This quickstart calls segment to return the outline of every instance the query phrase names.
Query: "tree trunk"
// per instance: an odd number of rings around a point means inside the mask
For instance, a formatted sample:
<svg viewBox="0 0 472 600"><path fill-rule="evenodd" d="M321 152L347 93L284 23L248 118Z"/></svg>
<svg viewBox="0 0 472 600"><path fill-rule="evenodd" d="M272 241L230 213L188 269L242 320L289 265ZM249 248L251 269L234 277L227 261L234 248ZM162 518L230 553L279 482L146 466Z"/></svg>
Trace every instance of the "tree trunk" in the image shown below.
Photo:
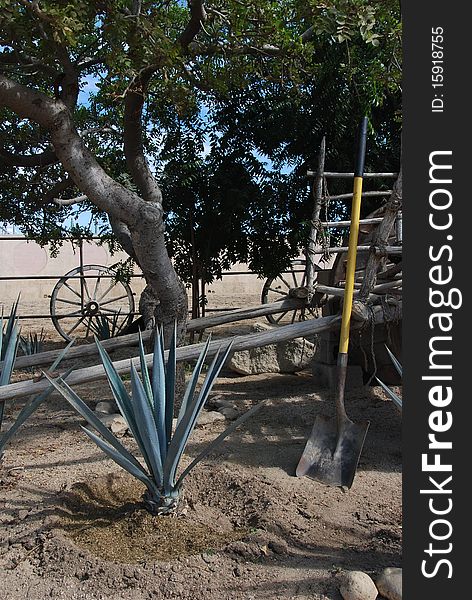
<svg viewBox="0 0 472 600"><path fill-rule="evenodd" d="M5 106L21 117L32 120L48 131L56 156L79 190L100 209L108 214L122 236L127 237L131 242L135 257L152 292L159 300L155 311L156 319L164 328L166 343L170 340L175 319L178 324L178 340L182 341L185 335L187 316L187 297L185 288L176 273L165 247L163 214L160 190L143 163L139 141L130 135L131 140L128 146L129 162L133 163L132 174L136 180L142 196L128 189L109 176L88 149L76 129L69 107L59 99L53 99L45 94L30 89L0 74L0 106ZM133 162L133 147L136 155Z"/></svg>

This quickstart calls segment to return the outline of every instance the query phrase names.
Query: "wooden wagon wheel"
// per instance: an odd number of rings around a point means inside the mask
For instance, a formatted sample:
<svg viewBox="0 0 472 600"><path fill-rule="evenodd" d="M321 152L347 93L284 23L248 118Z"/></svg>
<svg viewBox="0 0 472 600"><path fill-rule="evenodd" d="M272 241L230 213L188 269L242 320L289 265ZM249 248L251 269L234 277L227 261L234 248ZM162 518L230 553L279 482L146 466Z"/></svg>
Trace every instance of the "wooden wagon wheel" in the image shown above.
<svg viewBox="0 0 472 600"><path fill-rule="evenodd" d="M273 278L268 278L263 287L261 297L261 304L270 303L284 300L288 298L290 289L294 288L301 287L305 284L305 269L306 261L303 259L296 259L291 262L291 267L285 272ZM266 316L269 323L283 325L315 318L319 317L319 310L314 308L306 307L305 308L287 311L279 314Z"/></svg>
<svg viewBox="0 0 472 600"><path fill-rule="evenodd" d="M83 265L68 272L60 279L54 288L50 298L50 312L52 321L59 334L68 341L74 338L86 338L94 334L101 338L112 337L117 335L132 322L135 306L133 294L128 284L116 280L116 273L108 267L97 265Z"/></svg>

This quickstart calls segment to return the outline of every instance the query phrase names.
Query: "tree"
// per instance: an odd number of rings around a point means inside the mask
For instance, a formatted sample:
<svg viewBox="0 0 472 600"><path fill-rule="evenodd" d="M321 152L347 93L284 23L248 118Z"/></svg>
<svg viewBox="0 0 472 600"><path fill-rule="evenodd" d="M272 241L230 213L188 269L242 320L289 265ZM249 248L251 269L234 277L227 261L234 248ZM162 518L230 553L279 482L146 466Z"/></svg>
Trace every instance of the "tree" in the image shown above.
<svg viewBox="0 0 472 600"><path fill-rule="evenodd" d="M259 81L277 85L286 90L297 90L306 74L315 75L320 65L319 49L360 39L373 53L379 47L376 68L382 68L398 33L397 7L391 0L372 6L366 0L319 2L253 0L246 3L239 0L205 2L198 0L188 1L188 6L179 1L111 0L91 1L43 0L0 0L0 109L2 113L0 152L2 159L2 213L49 239L48 232L74 201L86 202L94 211L107 213L115 237L141 267L152 296L158 298L156 317L168 333L175 318L179 321L180 338L185 330L187 306L185 288L173 268L165 242L163 196L150 157L162 144L162 127L178 119L190 124L201 117L202 105L214 107L239 90L253 90ZM90 103L79 102L80 90L92 77L99 89ZM361 67L355 55L347 69L352 75ZM51 212L51 202L61 197L60 205ZM368 79L371 84L378 74L373 69ZM42 216L32 223L31 214Z"/></svg>

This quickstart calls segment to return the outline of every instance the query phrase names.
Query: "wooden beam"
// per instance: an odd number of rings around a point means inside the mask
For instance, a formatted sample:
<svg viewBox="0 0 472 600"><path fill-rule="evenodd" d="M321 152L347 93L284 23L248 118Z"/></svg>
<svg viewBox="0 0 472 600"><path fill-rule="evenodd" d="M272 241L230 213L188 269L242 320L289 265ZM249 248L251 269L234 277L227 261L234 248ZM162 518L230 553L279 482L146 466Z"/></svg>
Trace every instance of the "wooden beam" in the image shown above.
<svg viewBox="0 0 472 600"><path fill-rule="evenodd" d="M335 315L288 325L257 333L211 341L208 358L214 356L218 349L226 346L232 338L234 340L232 352L247 350L268 345L275 344L297 338L311 336L321 332L334 329L339 325L341 319L340 315ZM47 388L49 384L47 380L43 379L37 382L31 380L19 382L0 387L0 402L12 399L38 394ZM75 370L67 378L68 385L78 385L104 379L106 375L102 365L98 365ZM196 360L205 344L196 344L177 348L177 362ZM123 374L130 372L130 359L113 362L118 373ZM381 323L384 319L383 307L374 305L373 310L374 323ZM145 356L147 366L152 366L153 354L149 354ZM351 328L356 329L364 325L360 322L354 322ZM139 371L139 360L135 360L135 366ZM401 302L398 306L401 312ZM168 357L168 350L164 356Z"/></svg>
<svg viewBox="0 0 472 600"><path fill-rule="evenodd" d="M290 298L285 300L227 312L219 315L190 320L187 326L189 332L202 330L224 324L299 309L304 306L304 301ZM58 349L32 355L18 357L15 363L16 369L34 366L50 365L58 356L62 350ZM138 332L102 341L102 345L108 350L113 350L138 344ZM95 343L72 347L67 354L66 360L94 356L98 353ZM143 341L149 341L152 331L142 331Z"/></svg>

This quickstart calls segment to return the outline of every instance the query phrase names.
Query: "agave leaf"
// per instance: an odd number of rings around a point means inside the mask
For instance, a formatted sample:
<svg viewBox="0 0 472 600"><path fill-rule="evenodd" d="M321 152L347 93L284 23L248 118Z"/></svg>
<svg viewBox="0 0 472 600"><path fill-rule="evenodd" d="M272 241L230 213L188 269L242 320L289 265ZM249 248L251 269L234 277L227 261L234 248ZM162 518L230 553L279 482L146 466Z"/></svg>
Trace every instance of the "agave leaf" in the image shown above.
<svg viewBox="0 0 472 600"><path fill-rule="evenodd" d="M16 301L15 302L12 306L11 312L7 323L7 329L6 327L5 338L7 343L7 345L9 340L12 333L12 331L17 321L16 316L20 298L20 294L19 294Z"/></svg>
<svg viewBox="0 0 472 600"><path fill-rule="evenodd" d="M174 486L176 470L201 411L206 401L216 379L231 350L233 341L227 347L220 359L217 353L208 373L201 390L198 398L191 403L181 422L177 427L171 443L164 467L164 489L166 491Z"/></svg>
<svg viewBox="0 0 472 600"><path fill-rule="evenodd" d="M205 346L202 350L198 359L195 367L190 381L188 385L184 394L178 416L177 423L177 427L182 419L182 418L186 412L188 405L192 401L198 381L200 375L203 367L204 362L208 352L211 339L211 334L207 339Z"/></svg>
<svg viewBox="0 0 472 600"><path fill-rule="evenodd" d="M166 394L165 371L164 357L163 353L162 340L161 335L156 327L153 354L152 379L152 392L154 407L153 415L159 439L161 451L161 462L164 462L167 452L167 444L165 424L166 406Z"/></svg>
<svg viewBox="0 0 472 600"><path fill-rule="evenodd" d="M175 486L177 490L181 487L184 479L194 467L217 447L232 433L241 425L258 411L259 411L268 400L266 399L260 402L247 411L230 425L230 426L209 444L204 449L185 469L180 476Z"/></svg>
<svg viewBox="0 0 472 600"><path fill-rule="evenodd" d="M221 347L215 357L215 359L209 369L201 390L199 396L199 402L202 398L204 404L216 380L231 351L234 342L235 341L231 340L227 347L222 356L218 359L219 352L221 349Z"/></svg>
<svg viewBox="0 0 472 600"><path fill-rule="evenodd" d="M153 399L151 381L150 382L149 371L146 363L144 346L140 329L138 332L139 336L139 346L140 364L140 368L142 376L144 387L149 403L152 408L153 405Z"/></svg>
<svg viewBox="0 0 472 600"><path fill-rule="evenodd" d="M165 410L165 418L166 438L167 448L170 443L172 432L172 426L174 409L175 391L176 367L177 322L174 321L174 327L172 337L170 344L169 352L166 371L166 389L165 393L166 397Z"/></svg>
<svg viewBox="0 0 472 600"><path fill-rule="evenodd" d="M150 472L152 471L152 464L148 456L142 435L137 425L134 413L134 408L130 397L108 354L99 341L95 339L99 352L107 377L112 392L121 414L127 423L130 430L137 444Z"/></svg>
<svg viewBox="0 0 472 600"><path fill-rule="evenodd" d="M398 360L393 354L387 346L385 344L385 347L396 369L398 374L402 377L402 366Z"/></svg>
<svg viewBox="0 0 472 600"><path fill-rule="evenodd" d="M60 353L51 366L47 371L51 372L55 371L65 357L68 351L75 342L75 338L74 337Z"/></svg>
<svg viewBox="0 0 472 600"><path fill-rule="evenodd" d="M46 373L43 374L54 387L90 425L96 429L105 440L139 469L145 474L145 470L135 457L131 454L103 424L94 413L76 393L69 387L67 383L63 381L59 382L54 380Z"/></svg>
<svg viewBox="0 0 472 600"><path fill-rule="evenodd" d="M7 342L2 369L0 376L0 386L6 385L9 383L13 370L17 352L19 343L19 329L16 321L10 332L9 337L5 336Z"/></svg>
<svg viewBox="0 0 472 600"><path fill-rule="evenodd" d="M0 320L0 361L4 359L2 357L3 355L3 340L4 336L3 327L4 318L3 313L3 306L2 308L2 312Z"/></svg>
<svg viewBox="0 0 472 600"><path fill-rule="evenodd" d="M23 424L37 409L50 394L54 388L51 384L49 387L22 408L11 427L5 433L0 440L0 455L1 455L5 446ZM66 379L70 373L74 370L75 366L69 368L66 372L59 377L57 381L62 381Z"/></svg>
<svg viewBox="0 0 472 600"><path fill-rule="evenodd" d="M392 390L379 379L376 376L376 379L390 398L391 398L394 403L399 410L402 411L402 398L399 396Z"/></svg>
<svg viewBox="0 0 472 600"><path fill-rule="evenodd" d="M91 431L86 428L81 426L83 430L89 437L93 441L115 462L122 468L124 469L137 479L141 481L154 493L159 492L149 476L141 469L136 468L135 464L127 459L126 456L111 446L107 444L99 437Z"/></svg>
<svg viewBox="0 0 472 600"><path fill-rule="evenodd" d="M147 455L152 466L152 474L159 486L162 481L163 472L162 463L162 454L159 437L151 408L143 385L135 368L133 363L131 363L131 375L132 397L134 408L134 413L138 427L142 435L142 439L146 450Z"/></svg>

